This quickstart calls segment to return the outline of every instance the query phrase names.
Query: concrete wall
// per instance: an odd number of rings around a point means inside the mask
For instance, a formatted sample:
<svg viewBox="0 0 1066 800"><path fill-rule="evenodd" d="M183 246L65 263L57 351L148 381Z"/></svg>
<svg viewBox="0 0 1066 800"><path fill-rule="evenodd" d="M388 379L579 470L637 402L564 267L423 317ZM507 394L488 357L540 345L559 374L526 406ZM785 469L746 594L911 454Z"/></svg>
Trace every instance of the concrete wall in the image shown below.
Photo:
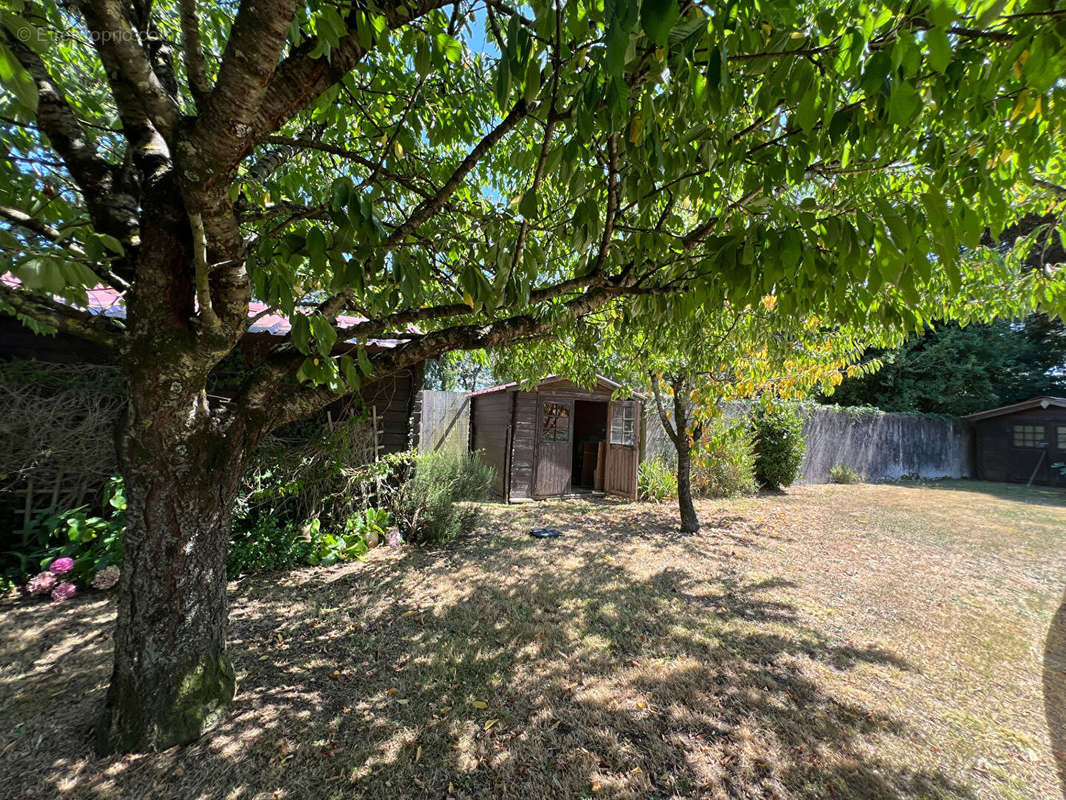
<svg viewBox="0 0 1066 800"><path fill-rule="evenodd" d="M798 483L824 483L829 481L829 473L834 466L843 465L850 467L869 481L886 481L909 477L934 478L961 478L970 476L970 438L963 423L951 418L882 412L871 410L817 406L804 409L804 432L807 448Z"/></svg>
<svg viewBox="0 0 1066 800"><path fill-rule="evenodd" d="M871 409L844 408L803 404L799 409L803 417L806 452L797 483L827 483L831 468L840 465L848 466L870 481L889 481L905 477L938 478L970 478L971 444L965 425L953 418L883 412ZM654 403L649 401L645 421L645 457L674 463L676 454L654 410ZM735 418L747 414L748 404L734 402L725 409L726 416Z"/></svg>

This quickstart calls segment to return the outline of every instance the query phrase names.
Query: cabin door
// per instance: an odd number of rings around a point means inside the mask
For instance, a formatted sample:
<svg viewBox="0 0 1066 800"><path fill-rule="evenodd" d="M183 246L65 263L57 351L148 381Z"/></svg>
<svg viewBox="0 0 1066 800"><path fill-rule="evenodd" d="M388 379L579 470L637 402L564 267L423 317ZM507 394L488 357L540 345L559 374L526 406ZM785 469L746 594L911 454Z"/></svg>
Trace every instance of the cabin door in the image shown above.
<svg viewBox="0 0 1066 800"><path fill-rule="evenodd" d="M609 416L608 435L606 450L604 488L607 493L624 496L634 500L637 499L637 472L639 461L639 446L641 407L639 400L611 401L608 412Z"/></svg>
<svg viewBox="0 0 1066 800"><path fill-rule="evenodd" d="M533 496L543 497L566 494L570 489L572 468L573 409L574 404L572 399L555 398L538 394L537 451L535 477Z"/></svg>

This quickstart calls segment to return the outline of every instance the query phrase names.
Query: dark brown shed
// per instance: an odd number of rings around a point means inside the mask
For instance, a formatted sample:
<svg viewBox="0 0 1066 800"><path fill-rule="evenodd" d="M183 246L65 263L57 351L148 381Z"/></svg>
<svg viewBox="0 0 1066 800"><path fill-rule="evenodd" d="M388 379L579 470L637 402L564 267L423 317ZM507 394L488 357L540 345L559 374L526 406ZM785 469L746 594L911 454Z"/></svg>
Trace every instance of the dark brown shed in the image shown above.
<svg viewBox="0 0 1066 800"><path fill-rule="evenodd" d="M1052 397L1037 397L1026 401L969 415L963 418L972 425L974 439L975 477L984 480L1066 486L1066 478L1055 464L1066 464L1066 398Z"/></svg>
<svg viewBox="0 0 1066 800"><path fill-rule="evenodd" d="M594 388L585 389L555 375L542 379L534 391L524 391L514 382L471 393L471 447L496 469L496 495L509 501L552 497L576 491L599 491L636 499L641 430L642 406L640 399L612 400L611 396L621 385L599 375Z"/></svg>

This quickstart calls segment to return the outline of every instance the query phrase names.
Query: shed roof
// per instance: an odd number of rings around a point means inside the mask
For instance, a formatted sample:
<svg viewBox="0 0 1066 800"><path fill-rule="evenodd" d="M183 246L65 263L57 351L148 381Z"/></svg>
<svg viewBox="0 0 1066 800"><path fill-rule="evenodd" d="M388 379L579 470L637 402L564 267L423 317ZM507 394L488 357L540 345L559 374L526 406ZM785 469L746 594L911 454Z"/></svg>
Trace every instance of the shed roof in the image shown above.
<svg viewBox="0 0 1066 800"><path fill-rule="evenodd" d="M100 284L93 288L86 290L87 304L85 308L89 313L119 319L126 319L126 311L122 294L113 288ZM268 334L276 336L286 336L292 328L290 319L278 313L268 313L270 308L264 303L252 300L249 304L248 315L252 320L247 332L255 334ZM337 322L340 328L344 329L368 321L362 317L347 315L338 315ZM406 340L393 338L382 339L374 338L369 341L380 348L393 348ZM21 280L8 271L0 276L0 280L7 286L15 288L21 285ZM298 313L311 314L313 307L298 308ZM414 334L419 332L412 325L407 332Z"/></svg>
<svg viewBox="0 0 1066 800"><path fill-rule="evenodd" d="M472 392L466 394L466 397L474 397L518 388L520 383L514 381ZM597 383L603 384L611 390L620 388L622 385L602 375L597 375ZM562 376L552 374L543 378L536 384L538 388L547 384L558 381L567 379Z"/></svg>
<svg viewBox="0 0 1066 800"><path fill-rule="evenodd" d="M967 415L963 418L971 422L1038 408L1045 409L1051 407L1066 408L1066 398L1047 396L1040 396L1024 401Z"/></svg>

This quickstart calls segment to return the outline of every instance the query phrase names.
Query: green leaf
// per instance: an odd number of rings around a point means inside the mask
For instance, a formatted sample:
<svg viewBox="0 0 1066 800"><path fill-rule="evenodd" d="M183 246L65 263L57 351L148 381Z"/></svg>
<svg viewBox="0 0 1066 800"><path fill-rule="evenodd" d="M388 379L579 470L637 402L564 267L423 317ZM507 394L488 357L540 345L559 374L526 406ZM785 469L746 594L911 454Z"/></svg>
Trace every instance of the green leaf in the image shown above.
<svg viewBox="0 0 1066 800"><path fill-rule="evenodd" d="M443 33L437 35L437 42L438 46L443 52L446 58L453 63L459 63L462 57L462 44L457 40Z"/></svg>
<svg viewBox="0 0 1066 800"><path fill-rule="evenodd" d="M365 347L360 347L357 352L358 363L360 371L366 376L372 375L373 367L368 357L367 352Z"/></svg>
<svg viewBox="0 0 1066 800"><path fill-rule="evenodd" d="M668 41L670 31L680 18L680 10L677 0L642 0L640 17L641 25L645 33L652 42L661 47L665 47Z"/></svg>
<svg viewBox="0 0 1066 800"><path fill-rule="evenodd" d="M903 125L909 122L920 107L921 99L911 82L902 81L894 89L890 97L888 107L890 120L899 125Z"/></svg>
<svg viewBox="0 0 1066 800"><path fill-rule="evenodd" d="M926 32L926 42L928 49L928 64L939 73L944 73L952 58L951 47L945 30L941 28L935 28Z"/></svg>
<svg viewBox="0 0 1066 800"><path fill-rule="evenodd" d="M299 352L306 354L310 353L310 341L311 333L310 324L306 315L297 313L292 318L290 337L293 345Z"/></svg>
<svg viewBox="0 0 1066 800"><path fill-rule="evenodd" d="M20 108L29 115L36 115L38 100L38 93L36 83L10 50L0 42L0 83L13 94Z"/></svg>
<svg viewBox="0 0 1066 800"><path fill-rule="evenodd" d="M112 252L119 256L123 256L125 253L124 247L118 239L108 234L96 233L95 238L105 247Z"/></svg>
<svg viewBox="0 0 1066 800"><path fill-rule="evenodd" d="M539 206L537 194L534 190L530 189L523 195L518 208L520 214L527 219L530 220L537 218L538 214L538 206Z"/></svg>
<svg viewBox="0 0 1066 800"><path fill-rule="evenodd" d="M318 351L324 358L329 356L337 339L337 334L335 330L323 316L316 314L309 317L310 326L315 339Z"/></svg>
<svg viewBox="0 0 1066 800"><path fill-rule="evenodd" d="M340 367L343 375L350 388L354 390L359 388L361 381L360 376L356 369L354 361L350 355L345 354L340 357Z"/></svg>

